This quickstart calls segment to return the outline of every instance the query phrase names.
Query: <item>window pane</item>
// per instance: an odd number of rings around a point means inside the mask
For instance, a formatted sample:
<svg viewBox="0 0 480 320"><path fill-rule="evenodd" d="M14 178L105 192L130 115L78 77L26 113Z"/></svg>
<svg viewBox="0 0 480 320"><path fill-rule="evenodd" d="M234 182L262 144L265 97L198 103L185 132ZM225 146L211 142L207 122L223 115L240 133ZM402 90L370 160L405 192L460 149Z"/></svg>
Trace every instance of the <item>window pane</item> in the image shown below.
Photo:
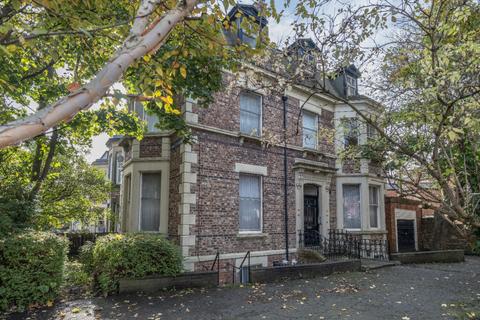
<svg viewBox="0 0 480 320"><path fill-rule="evenodd" d="M358 145L358 139L359 133L358 126L358 122L356 118L349 118L351 119L346 119L343 121L344 131L344 141L345 147Z"/></svg>
<svg viewBox="0 0 480 320"><path fill-rule="evenodd" d="M303 111L303 146L309 148L316 149L317 133L317 117L315 114L308 112Z"/></svg>
<svg viewBox="0 0 480 320"><path fill-rule="evenodd" d="M344 228L361 229L360 201L360 185L343 185L343 196L344 202L343 206L344 212Z"/></svg>
<svg viewBox="0 0 480 320"><path fill-rule="evenodd" d="M304 112L303 115L303 127L306 128L313 130L316 130L317 126L317 118L315 114L308 112Z"/></svg>
<svg viewBox="0 0 480 320"><path fill-rule="evenodd" d="M370 205L370 227L373 228L378 228L378 206L374 205Z"/></svg>
<svg viewBox="0 0 480 320"><path fill-rule="evenodd" d="M369 186L369 203L372 204L378 205L378 187L374 186Z"/></svg>
<svg viewBox="0 0 480 320"><path fill-rule="evenodd" d="M259 95L248 93L241 93L240 98L240 109L242 110L251 112L256 114L260 114L261 102L261 96Z"/></svg>
<svg viewBox="0 0 480 320"><path fill-rule="evenodd" d="M160 186L161 180L160 173L142 173L142 186L141 209L141 231L159 231L160 213Z"/></svg>
<svg viewBox="0 0 480 320"><path fill-rule="evenodd" d="M304 127L303 132L303 146L308 148L315 149L316 147L316 136L317 132L312 130L306 129Z"/></svg>
<svg viewBox="0 0 480 320"><path fill-rule="evenodd" d="M239 217L240 215L239 228L242 231L260 231L261 229L260 223L261 219L260 177L249 175L240 175L239 191L240 195L240 208Z"/></svg>
<svg viewBox="0 0 480 320"><path fill-rule="evenodd" d="M123 157L120 153L119 153L117 153L116 165L116 184L121 184L122 176Z"/></svg>
<svg viewBox="0 0 480 320"><path fill-rule="evenodd" d="M241 132L258 136L260 135L260 115L259 115L244 111L241 111L241 117L240 126Z"/></svg>
<svg viewBox="0 0 480 320"><path fill-rule="evenodd" d="M378 219L379 197L379 188L374 186L369 186L369 211L370 227L374 228L378 228Z"/></svg>
<svg viewBox="0 0 480 320"><path fill-rule="evenodd" d="M253 134L259 136L261 132L260 124L261 110L261 96L255 94L247 93L242 93L240 96L240 128L241 132L249 134Z"/></svg>
<svg viewBox="0 0 480 320"><path fill-rule="evenodd" d="M147 123L147 132L157 132L160 130L154 126L158 123L158 118L155 114L149 115L151 114L145 114L145 120Z"/></svg>
<svg viewBox="0 0 480 320"><path fill-rule="evenodd" d="M134 109L135 111L138 115L139 119L143 120L144 114L144 110L142 102L136 101L134 103Z"/></svg>

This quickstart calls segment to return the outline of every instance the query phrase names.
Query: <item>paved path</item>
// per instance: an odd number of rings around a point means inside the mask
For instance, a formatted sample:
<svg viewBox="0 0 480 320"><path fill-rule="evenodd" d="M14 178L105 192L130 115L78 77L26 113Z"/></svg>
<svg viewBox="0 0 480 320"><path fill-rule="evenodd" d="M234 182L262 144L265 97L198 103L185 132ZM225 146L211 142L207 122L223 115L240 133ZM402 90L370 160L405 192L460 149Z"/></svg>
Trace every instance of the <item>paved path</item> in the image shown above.
<svg viewBox="0 0 480 320"><path fill-rule="evenodd" d="M279 283L246 287L225 288L174 292L164 292L148 295L128 295L80 300L60 303L55 308L31 315L30 319L234 319L412 319L469 319L468 314L474 319L480 319L480 257L467 257L466 263L447 264L403 265L373 270L366 273L361 272L333 275L328 277L305 280L295 280Z"/></svg>

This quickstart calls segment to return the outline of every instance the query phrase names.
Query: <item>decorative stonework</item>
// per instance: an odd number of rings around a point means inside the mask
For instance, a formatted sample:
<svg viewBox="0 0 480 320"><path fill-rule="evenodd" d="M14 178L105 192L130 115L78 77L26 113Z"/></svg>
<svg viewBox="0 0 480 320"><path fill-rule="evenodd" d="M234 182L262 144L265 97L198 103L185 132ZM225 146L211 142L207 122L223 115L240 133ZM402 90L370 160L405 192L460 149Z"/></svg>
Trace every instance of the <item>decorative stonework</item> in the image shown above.
<svg viewBox="0 0 480 320"><path fill-rule="evenodd" d="M196 223L196 216L194 210L194 208L197 202L197 195L193 191L197 182L197 173L193 172L192 167L198 163L198 154L192 150L192 145L183 143L180 146L180 174L179 189L180 199L178 211L180 216L180 223L178 227L179 243L181 248L182 256L187 257L190 255L190 250L194 248L196 243L196 236L191 234L191 229ZM190 100L187 100L184 106L184 116L187 123L198 123L198 115L192 112L194 102ZM184 266L185 270L194 271L194 263L185 261ZM194 136L193 141L197 140Z"/></svg>

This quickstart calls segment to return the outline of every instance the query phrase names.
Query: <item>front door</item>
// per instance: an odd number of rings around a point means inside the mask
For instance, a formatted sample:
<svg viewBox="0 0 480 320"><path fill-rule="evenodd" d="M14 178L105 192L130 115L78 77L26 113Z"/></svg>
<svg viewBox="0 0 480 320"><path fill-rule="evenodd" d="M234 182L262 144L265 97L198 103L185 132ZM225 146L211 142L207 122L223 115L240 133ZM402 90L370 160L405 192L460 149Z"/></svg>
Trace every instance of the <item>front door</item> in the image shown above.
<svg viewBox="0 0 480 320"><path fill-rule="evenodd" d="M319 213L318 196L304 195L304 240L306 246L310 245L311 246L318 245L320 240L319 235L319 228L320 224L319 219Z"/></svg>
<svg viewBox="0 0 480 320"><path fill-rule="evenodd" d="M398 219L397 222L397 228L398 250L400 252L410 252L415 251L415 235L414 220Z"/></svg>

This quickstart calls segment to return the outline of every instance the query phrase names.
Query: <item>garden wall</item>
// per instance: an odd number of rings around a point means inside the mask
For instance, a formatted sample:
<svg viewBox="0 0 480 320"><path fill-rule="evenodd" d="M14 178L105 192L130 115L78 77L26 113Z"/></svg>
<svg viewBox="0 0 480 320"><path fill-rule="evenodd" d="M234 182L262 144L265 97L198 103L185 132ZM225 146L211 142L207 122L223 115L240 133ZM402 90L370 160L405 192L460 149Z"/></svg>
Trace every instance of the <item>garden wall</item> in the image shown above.
<svg viewBox="0 0 480 320"><path fill-rule="evenodd" d="M119 280L119 292L122 293L135 292L139 291L150 292L171 288L180 289L200 287L213 287L218 285L218 273L215 271L209 271L205 272L194 272L184 273L171 277L147 277L139 279L123 279Z"/></svg>
<svg viewBox="0 0 480 320"><path fill-rule="evenodd" d="M430 263L445 263L464 262L464 250L439 250L437 251L423 251L419 252L397 253L391 254L392 260L397 260L404 264Z"/></svg>
<svg viewBox="0 0 480 320"><path fill-rule="evenodd" d="M257 268L251 270L250 276L251 282L255 283L260 282L272 282L287 279L297 279L310 278L320 276L326 276L335 273L360 271L361 265L360 260L348 260L344 261L339 261L327 262L316 264L312 264L288 266Z"/></svg>

